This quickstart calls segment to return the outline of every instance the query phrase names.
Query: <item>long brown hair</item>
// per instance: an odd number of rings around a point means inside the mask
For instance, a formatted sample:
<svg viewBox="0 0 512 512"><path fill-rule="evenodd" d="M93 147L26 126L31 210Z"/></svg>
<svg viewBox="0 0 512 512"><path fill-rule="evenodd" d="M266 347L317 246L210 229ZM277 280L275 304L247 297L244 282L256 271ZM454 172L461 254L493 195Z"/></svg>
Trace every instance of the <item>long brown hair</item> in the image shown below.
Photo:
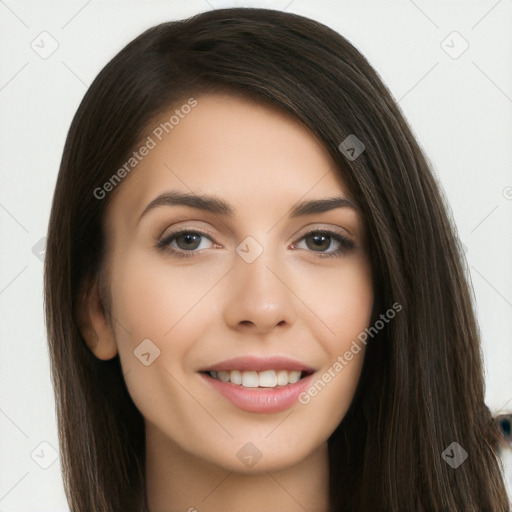
<svg viewBox="0 0 512 512"><path fill-rule="evenodd" d="M70 126L56 185L48 231L45 270L45 308L65 489L72 512L145 511L144 421L127 392L118 356L106 362L96 358L86 345L77 324L75 310L84 291L101 269L107 242L103 227L104 212L114 192L99 200L93 192L107 182L132 152L157 114L189 97L213 91L226 91L259 100L293 115L323 142L339 167L338 172L363 211L368 231L377 311L384 311L397 301L404 309L369 342L356 394L346 416L329 439L330 511L508 511L499 453L499 434L484 400L484 386L478 330L466 266L446 202L425 157L389 91L364 57L342 36L322 24L297 15L263 9L235 8L207 12L182 21L163 23L144 32L118 53L103 69L88 90ZM454 441L468 453L468 459L455 469L444 461L441 453ZM366 146L356 159L347 158L338 145L353 134Z"/></svg>

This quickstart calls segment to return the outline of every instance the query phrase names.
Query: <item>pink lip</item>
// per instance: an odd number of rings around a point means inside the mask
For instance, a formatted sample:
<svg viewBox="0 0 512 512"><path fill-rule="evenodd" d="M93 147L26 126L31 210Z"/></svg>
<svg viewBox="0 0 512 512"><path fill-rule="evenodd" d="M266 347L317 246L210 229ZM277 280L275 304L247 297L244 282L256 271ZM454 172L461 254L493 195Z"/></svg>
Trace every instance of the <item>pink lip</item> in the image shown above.
<svg viewBox="0 0 512 512"><path fill-rule="evenodd" d="M229 382L223 382L213 378L205 373L200 374L212 387L226 398L234 405L240 409L250 412L263 413L274 413L286 410L296 403L299 395L307 389L310 385L313 375L305 377L295 383L284 386L277 386L274 388L248 388ZM272 367L276 370L276 365Z"/></svg>
<svg viewBox="0 0 512 512"><path fill-rule="evenodd" d="M234 358L220 362L199 371L228 371L232 370L249 371L281 370L298 371L303 371L307 373L313 373L315 369L289 358L278 356L266 357L244 356Z"/></svg>

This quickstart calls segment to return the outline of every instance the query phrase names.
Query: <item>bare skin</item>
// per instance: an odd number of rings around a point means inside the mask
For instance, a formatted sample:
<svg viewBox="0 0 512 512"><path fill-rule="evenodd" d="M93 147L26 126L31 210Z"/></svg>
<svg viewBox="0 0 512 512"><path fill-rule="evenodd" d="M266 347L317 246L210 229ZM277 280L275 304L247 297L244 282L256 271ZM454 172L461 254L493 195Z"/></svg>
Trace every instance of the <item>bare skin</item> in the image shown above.
<svg viewBox="0 0 512 512"><path fill-rule="evenodd" d="M145 420L148 505L150 512L198 511L295 512L328 511L328 439L343 418L353 398L364 358L364 346L307 405L297 402L283 412L257 413L240 409L210 385L199 370L237 356L285 356L315 368L315 380L321 378L369 324L373 302L373 289L362 216L356 207L342 206L322 212L290 217L290 211L298 202L349 196L327 151L312 134L290 117L260 104L224 95L198 96L197 106L155 145L115 192L105 218L107 231L113 236L105 279L109 302L94 285L82 312L88 326L82 330L89 346L97 357L105 360L119 354L129 393ZM162 205L142 212L155 197L170 190L218 197L232 206L232 217L185 205ZM250 236L258 245L245 246L250 253L261 247L262 252L249 264L235 249ZM253 445L261 457L252 467L243 462L239 452ZM146 365L133 353L146 338L152 341L146 347L150 364ZM177 229L189 229L189 236L167 239ZM348 248L336 239L338 234L353 242ZM319 239L318 230L332 231L334 236ZM163 239L169 240L162 249L155 246ZM111 322L104 309L110 301ZM155 120L155 126L170 116ZM177 257L173 250L189 256Z"/></svg>

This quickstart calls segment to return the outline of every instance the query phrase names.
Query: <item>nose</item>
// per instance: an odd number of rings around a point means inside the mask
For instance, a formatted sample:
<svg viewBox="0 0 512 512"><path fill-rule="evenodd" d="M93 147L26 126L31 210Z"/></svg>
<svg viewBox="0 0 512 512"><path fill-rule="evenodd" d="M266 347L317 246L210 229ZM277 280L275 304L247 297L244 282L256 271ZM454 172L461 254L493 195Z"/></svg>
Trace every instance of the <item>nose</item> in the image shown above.
<svg viewBox="0 0 512 512"><path fill-rule="evenodd" d="M296 318L296 300L293 293L290 278L286 279L286 274L281 266L264 251L254 262L248 263L241 258L237 257L235 263L235 267L229 274L229 282L225 297L227 297L224 307L224 318L227 325L231 328L240 332L258 334L268 334L277 328L284 329L292 326Z"/></svg>

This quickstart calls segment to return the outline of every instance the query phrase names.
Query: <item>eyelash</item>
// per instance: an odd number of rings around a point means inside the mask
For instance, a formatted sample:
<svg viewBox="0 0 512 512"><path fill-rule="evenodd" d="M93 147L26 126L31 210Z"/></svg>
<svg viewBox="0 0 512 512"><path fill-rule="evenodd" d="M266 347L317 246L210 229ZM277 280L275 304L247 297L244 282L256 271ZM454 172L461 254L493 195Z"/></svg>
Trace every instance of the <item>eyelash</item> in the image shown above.
<svg viewBox="0 0 512 512"><path fill-rule="evenodd" d="M337 241L340 245L338 249L326 253L310 250L314 253L317 253L320 258L336 257L340 257L356 246L353 241L338 233L323 229L309 231L298 240L300 241L312 235L317 235L326 236ZM194 256L196 250L188 251L180 251L175 249L170 246L171 242L183 234L190 234L202 236L207 238L213 242L211 236L203 232L189 229L183 229L171 233L156 244L156 247L161 250L170 252L172 256L183 258Z"/></svg>

